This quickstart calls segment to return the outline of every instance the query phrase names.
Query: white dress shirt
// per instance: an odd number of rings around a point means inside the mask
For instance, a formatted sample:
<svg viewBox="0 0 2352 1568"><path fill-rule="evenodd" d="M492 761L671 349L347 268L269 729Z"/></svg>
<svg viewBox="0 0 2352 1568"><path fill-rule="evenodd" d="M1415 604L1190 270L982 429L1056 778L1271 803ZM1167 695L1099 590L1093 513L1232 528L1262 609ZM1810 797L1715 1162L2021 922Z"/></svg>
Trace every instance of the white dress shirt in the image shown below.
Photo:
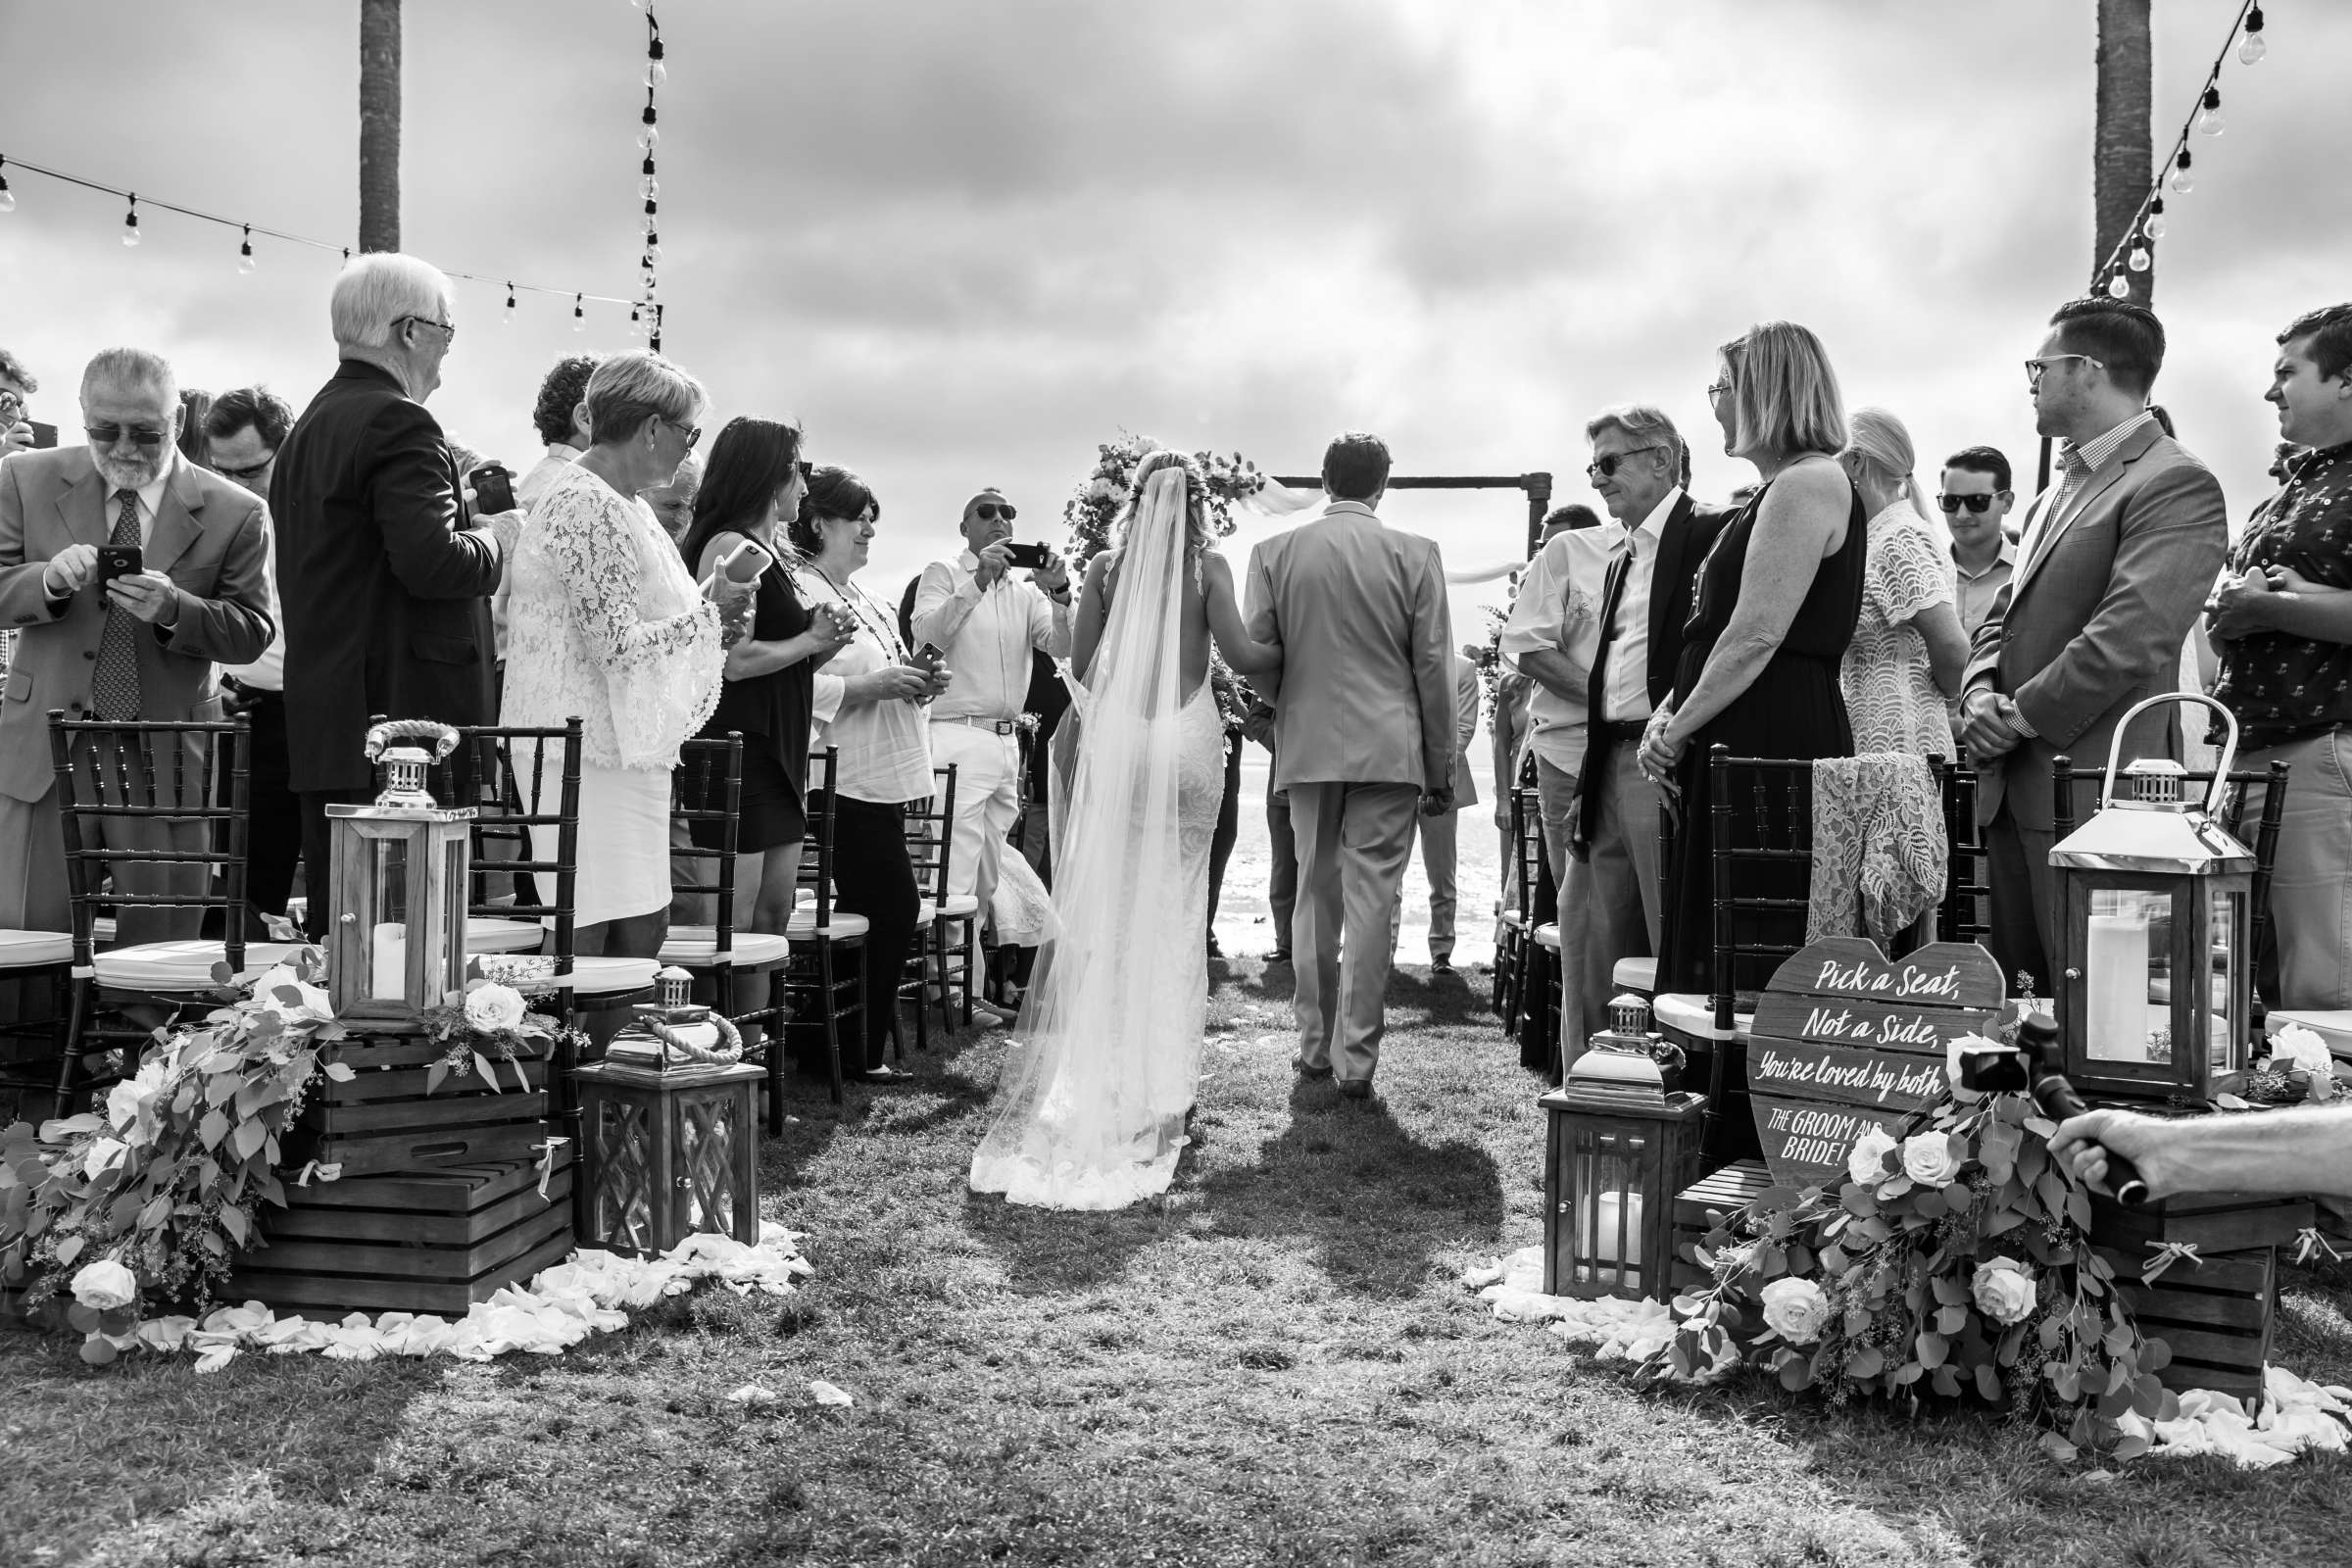
<svg viewBox="0 0 2352 1568"><path fill-rule="evenodd" d="M1610 651L1605 677L1605 720L1612 723L1646 722L1654 710L1648 694L1647 655L1652 581L1666 520L1685 496L1680 486L1671 488L1636 529L1620 533L1632 555L1614 620L1608 631Z"/></svg>
<svg viewBox="0 0 2352 1568"><path fill-rule="evenodd" d="M1578 669L1589 670L1600 645L1598 615L1608 566L1623 547L1624 530L1604 526L1564 531L1544 546L1528 568L1499 640L1500 657L1514 669L1521 669L1520 659L1530 652L1549 650L1565 655ZM1544 760L1571 774L1581 767L1588 738L1588 707L1583 690L1563 697L1539 682L1533 682L1528 744Z"/></svg>
<svg viewBox="0 0 2352 1568"><path fill-rule="evenodd" d="M173 450L161 472L155 480L133 492L138 500L138 522L140 547L143 552L151 538L162 499L180 460L178 453ZM105 492L103 515L107 541L111 541L123 491L109 484ZM44 571L43 588L48 589L49 581Z"/></svg>
<svg viewBox="0 0 2352 1568"><path fill-rule="evenodd" d="M1014 579L1009 572L982 590L976 576L978 558L967 549L952 562L935 562L923 569L910 618L916 645L935 644L943 650L954 680L947 693L931 705L932 721L971 719L995 721L1015 719L1024 711L1036 648L1057 659L1068 656L1071 646L1070 606L1053 601L1031 581Z"/></svg>

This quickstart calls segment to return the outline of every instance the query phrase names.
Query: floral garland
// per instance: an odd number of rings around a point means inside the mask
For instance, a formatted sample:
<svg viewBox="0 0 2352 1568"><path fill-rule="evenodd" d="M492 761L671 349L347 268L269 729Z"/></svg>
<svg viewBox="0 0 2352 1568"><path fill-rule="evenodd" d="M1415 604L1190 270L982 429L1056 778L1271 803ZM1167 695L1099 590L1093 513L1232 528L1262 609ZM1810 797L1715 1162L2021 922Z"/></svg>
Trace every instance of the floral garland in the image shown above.
<svg viewBox="0 0 2352 1568"><path fill-rule="evenodd" d="M1130 493L1134 471L1144 457L1166 444L1122 430L1117 441L1099 445L1099 460L1089 476L1078 484L1065 504L1063 515L1069 529L1071 569L1081 572L1092 557L1109 546L1117 518ZM1239 453L1224 455L1204 451L1192 454L1205 484L1204 502L1214 538L1227 538L1234 530L1232 504L1257 494L1271 481Z"/></svg>
<svg viewBox="0 0 2352 1568"><path fill-rule="evenodd" d="M427 1095L453 1074L462 1078L476 1071L492 1093L502 1093L495 1062L516 1063L520 1047L549 1045L563 1034L556 1018L529 1011L522 994L513 986L475 973L463 990L447 994L442 1003L421 1010L420 1019L430 1040L445 1047L443 1056L427 1068ZM529 1087L518 1064L513 1071L518 1088L527 1092Z"/></svg>
<svg viewBox="0 0 2352 1568"><path fill-rule="evenodd" d="M2042 1446L2062 1460L2090 1449L2132 1458L2149 1446L2145 1422L2173 1419L2179 1403L2155 1376L2172 1359L2167 1346L2142 1335L2089 1239L2090 1198L2046 1146L2055 1128L2022 1093L1942 1100L1919 1114L1903 1141L1872 1128L1854 1144L1845 1182L1833 1188L1776 1189L1717 1225L1699 1249L1715 1283L1676 1300L1677 1334L1642 1366L1643 1381L1701 1381L1740 1362L1773 1372L1788 1390L1824 1389L1833 1402L1876 1395L1915 1409L1923 1396L1974 1396L2048 1426Z"/></svg>

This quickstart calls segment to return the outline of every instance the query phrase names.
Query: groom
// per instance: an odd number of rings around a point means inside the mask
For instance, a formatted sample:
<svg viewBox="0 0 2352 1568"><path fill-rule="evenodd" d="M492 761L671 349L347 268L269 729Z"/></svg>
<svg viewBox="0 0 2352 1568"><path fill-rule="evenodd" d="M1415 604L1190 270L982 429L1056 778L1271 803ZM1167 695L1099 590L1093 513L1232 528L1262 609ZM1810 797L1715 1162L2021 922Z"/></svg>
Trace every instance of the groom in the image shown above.
<svg viewBox="0 0 2352 1568"><path fill-rule="evenodd" d="M1275 704L1274 789L1287 790L1298 852L1298 891L1289 943L1296 964L1295 1011L1301 1036L1296 1069L1304 1077L1337 1076L1343 1095L1368 1100L1385 1024L1383 1001L1392 963L1391 916L1413 841L1414 814L1450 810L1455 760L1454 693L1449 617L1439 549L1434 541L1385 528L1375 514L1390 473L1390 452L1376 436L1348 432L1329 444L1321 472L1329 503L1320 514L1253 549L1247 595L1249 635L1284 649Z"/></svg>

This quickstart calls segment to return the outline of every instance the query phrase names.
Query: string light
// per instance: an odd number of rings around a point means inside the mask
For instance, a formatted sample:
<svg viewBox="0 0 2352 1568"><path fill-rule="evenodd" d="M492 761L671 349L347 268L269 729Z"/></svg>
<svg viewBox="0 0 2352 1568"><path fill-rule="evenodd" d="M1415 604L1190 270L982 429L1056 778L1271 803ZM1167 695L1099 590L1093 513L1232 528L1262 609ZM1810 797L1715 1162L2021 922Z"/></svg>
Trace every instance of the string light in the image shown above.
<svg viewBox="0 0 2352 1568"><path fill-rule="evenodd" d="M124 231L121 241L126 248L137 247L141 242L142 237L139 226L137 211L137 198L134 192L128 195L129 206L124 219Z"/></svg>
<svg viewBox="0 0 2352 1568"><path fill-rule="evenodd" d="M2129 255L2127 265L2131 270L2141 272L2148 270L2152 263L2152 254L2145 244L2134 245Z"/></svg>
<svg viewBox="0 0 2352 1568"><path fill-rule="evenodd" d="M584 296L575 295L573 329L576 332L584 332L586 326L583 304Z"/></svg>
<svg viewBox="0 0 2352 1568"><path fill-rule="evenodd" d="M500 319L503 326L511 326L515 317L517 305L514 284L510 281L507 285L507 296Z"/></svg>
<svg viewBox="0 0 2352 1568"><path fill-rule="evenodd" d="M649 0L646 9L647 40L646 68L642 78L647 92L636 144L643 155L640 168L645 238L640 261L640 300L631 307L630 327L632 336L645 335L658 351L660 344L660 306L658 298L658 269L662 254L659 239L659 199L661 190L655 154L661 140L656 90L666 81L665 49L657 17Z"/></svg>
<svg viewBox="0 0 2352 1568"><path fill-rule="evenodd" d="M2222 108L2222 100L2218 87L2208 87L2202 98L2202 107L2198 122L2200 130L2211 137L2223 134L2226 128Z"/></svg>
<svg viewBox="0 0 2352 1568"><path fill-rule="evenodd" d="M4 172L0 172L0 213L14 212L17 200L10 188ZM5 159L0 157L0 169L5 167Z"/></svg>
<svg viewBox="0 0 2352 1568"><path fill-rule="evenodd" d="M2245 38L2238 52L2238 58L2245 66L2258 65L2267 55L2268 47L2263 35L2265 19L2258 4L2247 15L2244 25Z"/></svg>
<svg viewBox="0 0 2352 1568"><path fill-rule="evenodd" d="M2146 238L2151 241L2161 239L2166 232L2165 202L2161 196L2152 201L2148 217L2141 227Z"/></svg>
<svg viewBox="0 0 2352 1568"><path fill-rule="evenodd" d="M238 270L244 274L250 274L256 270L258 265L251 242L251 229L249 224L243 228L243 235L239 249Z"/></svg>
<svg viewBox="0 0 2352 1568"><path fill-rule="evenodd" d="M2172 190L2179 194L2187 194L2193 191L2195 181L2191 167L2193 160L2190 152L2184 148L2177 154L2176 167L2170 181Z"/></svg>
<svg viewBox="0 0 2352 1568"><path fill-rule="evenodd" d="M662 348L662 329L664 308L662 304L656 303L653 308L653 318L649 331L650 347L653 352L659 353Z"/></svg>

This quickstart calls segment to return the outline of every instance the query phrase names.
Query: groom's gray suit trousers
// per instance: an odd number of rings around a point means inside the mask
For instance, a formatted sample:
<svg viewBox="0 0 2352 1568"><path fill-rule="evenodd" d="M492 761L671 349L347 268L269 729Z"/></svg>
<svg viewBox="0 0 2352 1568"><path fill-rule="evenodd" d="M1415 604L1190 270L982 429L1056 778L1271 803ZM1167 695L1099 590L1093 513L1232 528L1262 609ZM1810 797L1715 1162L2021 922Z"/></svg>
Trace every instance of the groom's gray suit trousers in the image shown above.
<svg viewBox="0 0 2352 1568"><path fill-rule="evenodd" d="M1308 1069L1330 1068L1341 1082L1372 1079L1385 1028L1385 996L1393 959L1392 915L1411 851L1420 791L1410 783L1291 783L1288 793L1298 851L1298 891L1292 930L1296 1016L1300 1036L1299 1062Z"/></svg>

